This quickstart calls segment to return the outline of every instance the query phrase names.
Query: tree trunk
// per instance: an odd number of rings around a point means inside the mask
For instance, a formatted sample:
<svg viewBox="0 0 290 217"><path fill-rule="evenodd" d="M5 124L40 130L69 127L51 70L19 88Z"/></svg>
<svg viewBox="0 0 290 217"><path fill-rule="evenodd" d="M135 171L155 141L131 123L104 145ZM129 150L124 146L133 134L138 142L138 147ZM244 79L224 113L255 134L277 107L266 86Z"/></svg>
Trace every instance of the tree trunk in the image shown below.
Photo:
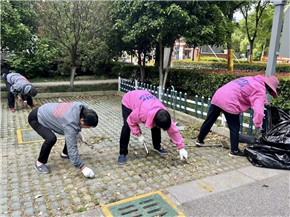
<svg viewBox="0 0 290 217"><path fill-rule="evenodd" d="M163 47L161 39L159 42L159 58L160 56L159 61L159 88L162 88L163 86Z"/></svg>
<svg viewBox="0 0 290 217"><path fill-rule="evenodd" d="M266 39L264 44L263 44L261 56L261 61L264 61L265 50L266 48L267 41Z"/></svg>
<svg viewBox="0 0 290 217"><path fill-rule="evenodd" d="M173 50L173 45L171 48L170 46L170 51L168 63L166 67L165 72L163 83L162 90L164 89L166 84L167 78L170 68L171 62L171 58Z"/></svg>
<svg viewBox="0 0 290 217"><path fill-rule="evenodd" d="M73 91L74 89L74 81L76 69L77 67L76 66L72 66L71 68L71 72L70 85L70 90Z"/></svg>
<svg viewBox="0 0 290 217"><path fill-rule="evenodd" d="M141 66L141 82L144 82L145 76L145 63L146 65L145 58L146 57L145 54L144 52L143 64Z"/></svg>

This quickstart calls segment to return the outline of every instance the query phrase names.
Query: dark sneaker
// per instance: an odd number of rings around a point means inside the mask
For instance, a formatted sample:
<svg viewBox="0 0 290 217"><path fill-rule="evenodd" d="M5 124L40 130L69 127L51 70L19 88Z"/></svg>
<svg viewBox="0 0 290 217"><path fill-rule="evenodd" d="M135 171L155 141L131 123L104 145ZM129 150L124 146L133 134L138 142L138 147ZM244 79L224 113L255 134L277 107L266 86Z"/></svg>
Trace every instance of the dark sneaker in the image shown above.
<svg viewBox="0 0 290 217"><path fill-rule="evenodd" d="M196 142L196 146L199 147L203 147L207 146L205 143L198 140Z"/></svg>
<svg viewBox="0 0 290 217"><path fill-rule="evenodd" d="M118 163L121 165L126 163L126 156L124 155L120 155L118 159Z"/></svg>
<svg viewBox="0 0 290 217"><path fill-rule="evenodd" d="M161 149L153 149L154 151L162 155L166 155L167 153L164 149L160 148Z"/></svg>
<svg viewBox="0 0 290 217"><path fill-rule="evenodd" d="M63 156L61 153L60 157L63 159L70 159L68 155L67 156Z"/></svg>
<svg viewBox="0 0 290 217"><path fill-rule="evenodd" d="M244 153L240 150L238 150L234 152L230 152L228 155L232 157L245 157Z"/></svg>
<svg viewBox="0 0 290 217"><path fill-rule="evenodd" d="M44 164L43 164L39 166L37 166L37 163L35 163L34 168L40 173L46 173L44 174L50 173L50 171L48 167Z"/></svg>

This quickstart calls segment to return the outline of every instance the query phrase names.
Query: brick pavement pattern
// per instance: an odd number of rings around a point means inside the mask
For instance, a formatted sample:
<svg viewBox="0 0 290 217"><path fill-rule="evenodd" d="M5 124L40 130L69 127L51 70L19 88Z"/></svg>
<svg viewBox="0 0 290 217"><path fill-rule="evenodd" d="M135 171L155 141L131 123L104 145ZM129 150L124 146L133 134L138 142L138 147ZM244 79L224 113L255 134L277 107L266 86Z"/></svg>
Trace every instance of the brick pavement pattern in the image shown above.
<svg viewBox="0 0 290 217"><path fill-rule="evenodd" d="M92 179L88 179L67 160L61 159L60 155L65 141L60 139L53 148L47 165L51 170L51 174L39 174L33 167L40 150L41 142L22 144L17 144L16 130L30 127L27 120L31 108L19 109L14 113L9 111L6 100L1 101L2 113L1 121L0 174L1 178L0 199L0 216L62 216L95 208L108 203L176 185L250 165L245 158L232 158L227 155L228 150L221 148L206 148L186 147L190 158L186 161L181 161L177 149L170 141L166 132L162 132L162 139L163 147L169 154L165 156L161 156L152 150L152 145L148 145L149 152L147 156L144 147L139 144L137 139L131 136L127 164L119 166L117 160L119 153L119 138L123 122L121 112L121 96L93 96L50 98L36 98L35 101L38 106L50 102L67 101L81 101L96 111L99 116L99 123L96 128L88 129L83 129L84 137L94 146L94 150L85 145L79 145L79 152L86 165L94 170L96 177ZM151 143L151 131L141 124L141 129L147 141Z"/></svg>

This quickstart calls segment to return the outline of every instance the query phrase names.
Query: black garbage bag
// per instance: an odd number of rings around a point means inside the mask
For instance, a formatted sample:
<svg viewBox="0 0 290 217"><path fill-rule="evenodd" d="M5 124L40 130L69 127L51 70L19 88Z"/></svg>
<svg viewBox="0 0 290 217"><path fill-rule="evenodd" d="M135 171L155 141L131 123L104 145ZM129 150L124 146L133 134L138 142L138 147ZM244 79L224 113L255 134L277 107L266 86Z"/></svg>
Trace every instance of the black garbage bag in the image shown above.
<svg viewBox="0 0 290 217"><path fill-rule="evenodd" d="M261 139L257 139L253 136L240 134L239 138L240 142L245 142L248 144L244 152L247 158L254 166L270 168L279 169L290 169L290 116L286 113L271 105L267 110L266 117L266 126Z"/></svg>
<svg viewBox="0 0 290 217"><path fill-rule="evenodd" d="M248 160L255 166L259 167L263 167L277 169L290 169L290 150L287 150L274 147L265 145L248 145L244 151L244 153Z"/></svg>
<svg viewBox="0 0 290 217"><path fill-rule="evenodd" d="M266 127L265 132L261 140L263 144L268 144L266 145L274 146L279 148L286 149L290 150L290 115L289 115L281 110L273 106L271 106L267 109L266 120Z"/></svg>

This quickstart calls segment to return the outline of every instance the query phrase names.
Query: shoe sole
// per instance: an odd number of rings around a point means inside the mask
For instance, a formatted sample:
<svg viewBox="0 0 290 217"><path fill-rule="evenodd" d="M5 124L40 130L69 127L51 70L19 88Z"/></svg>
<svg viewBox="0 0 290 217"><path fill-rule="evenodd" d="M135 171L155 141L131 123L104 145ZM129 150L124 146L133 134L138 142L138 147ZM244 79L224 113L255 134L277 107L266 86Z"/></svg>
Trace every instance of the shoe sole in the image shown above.
<svg viewBox="0 0 290 217"><path fill-rule="evenodd" d="M122 163L120 162L118 162L119 165L123 165L127 162L126 161Z"/></svg>
<svg viewBox="0 0 290 217"><path fill-rule="evenodd" d="M35 170L39 173L43 174L47 174L51 172L40 172L37 168L35 164L34 166Z"/></svg>
<svg viewBox="0 0 290 217"><path fill-rule="evenodd" d="M228 155L231 157L246 157L243 155L244 156L238 155L234 155L230 153Z"/></svg>
<svg viewBox="0 0 290 217"><path fill-rule="evenodd" d="M158 150L154 149L152 150L161 155L167 155L167 151L166 153L160 153Z"/></svg>

